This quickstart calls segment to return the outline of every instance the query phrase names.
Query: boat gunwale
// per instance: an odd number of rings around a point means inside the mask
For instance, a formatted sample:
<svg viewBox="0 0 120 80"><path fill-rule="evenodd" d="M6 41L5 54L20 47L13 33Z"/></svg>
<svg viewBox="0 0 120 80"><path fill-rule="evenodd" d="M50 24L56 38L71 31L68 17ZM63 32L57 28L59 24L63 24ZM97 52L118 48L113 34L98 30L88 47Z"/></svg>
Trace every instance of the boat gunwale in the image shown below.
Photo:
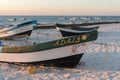
<svg viewBox="0 0 120 80"><path fill-rule="evenodd" d="M98 36L98 32L96 29L95 31L87 32L88 33L83 33L79 35L72 36L66 37L61 38L63 39L59 39L51 41L41 43L37 44L28 45L26 46L27 45L23 46L9 46L11 47L7 46L4 46L1 51L4 53L25 53L26 51L26 53L38 51L41 51L50 49L57 48L61 47L66 46L77 44L78 44L91 41L96 40ZM60 41L64 40L62 41L66 40L66 41L70 39L74 39L74 42L71 42L70 44L70 42L66 44L60 45L59 46L60 42ZM87 39L86 40L82 40L82 36L83 36L86 35L87 37ZM76 37L80 38L80 41L76 41L76 43L74 38L78 38ZM41 46L43 47L40 47Z"/></svg>

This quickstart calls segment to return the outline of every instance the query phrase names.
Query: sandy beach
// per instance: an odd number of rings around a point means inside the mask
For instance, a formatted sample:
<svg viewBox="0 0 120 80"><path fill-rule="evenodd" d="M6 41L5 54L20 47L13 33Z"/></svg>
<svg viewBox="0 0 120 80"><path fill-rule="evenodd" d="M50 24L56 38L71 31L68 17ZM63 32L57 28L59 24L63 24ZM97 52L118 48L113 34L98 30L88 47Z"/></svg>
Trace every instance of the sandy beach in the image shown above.
<svg viewBox="0 0 120 80"><path fill-rule="evenodd" d="M27 74L26 71L26 67L8 64L9 63L0 63L0 80L120 80L120 44L120 24L101 24L99 30L99 35L97 40L93 42L88 46L87 47L84 55L78 65L74 68L65 68L53 67L37 66L37 70L35 74Z"/></svg>

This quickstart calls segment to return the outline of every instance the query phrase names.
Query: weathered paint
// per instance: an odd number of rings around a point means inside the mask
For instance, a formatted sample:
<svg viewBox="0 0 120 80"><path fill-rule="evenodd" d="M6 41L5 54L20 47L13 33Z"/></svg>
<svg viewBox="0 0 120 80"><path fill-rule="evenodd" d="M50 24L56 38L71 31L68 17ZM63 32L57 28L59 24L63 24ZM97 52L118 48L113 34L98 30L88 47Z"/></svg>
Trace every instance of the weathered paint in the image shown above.
<svg viewBox="0 0 120 80"><path fill-rule="evenodd" d="M80 43L92 41L97 39L98 35L98 33L96 29L95 31L93 31L85 33L79 34L81 35L72 36L65 38L60 39L52 41L42 43L38 44L29 45L25 46L13 46L15 47L11 46L7 46L2 48L2 52L5 53L17 53L32 52L46 50L50 49L57 48L65 46L67 46L75 44L79 44Z"/></svg>

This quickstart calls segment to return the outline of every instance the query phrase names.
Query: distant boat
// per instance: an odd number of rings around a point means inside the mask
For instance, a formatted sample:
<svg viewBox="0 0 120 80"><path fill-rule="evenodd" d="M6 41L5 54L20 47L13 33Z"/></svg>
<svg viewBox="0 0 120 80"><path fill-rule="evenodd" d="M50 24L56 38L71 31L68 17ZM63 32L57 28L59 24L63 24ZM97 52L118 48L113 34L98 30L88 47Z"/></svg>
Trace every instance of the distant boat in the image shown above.
<svg viewBox="0 0 120 80"><path fill-rule="evenodd" d="M37 22L36 20L32 20L34 21L30 21L16 25L13 25L1 28L0 31L0 39L11 39L17 37L17 38L21 37L25 37L30 36L30 35L32 31L33 27Z"/></svg>
<svg viewBox="0 0 120 80"><path fill-rule="evenodd" d="M87 21L91 19L88 17L80 17L81 20L84 20Z"/></svg>
<svg viewBox="0 0 120 80"><path fill-rule="evenodd" d="M72 26L68 25L70 26L62 24L56 24L56 29L61 32L61 33L63 37L68 36L78 35L84 33L92 31L96 31L99 27L100 26L90 27L86 27Z"/></svg>
<svg viewBox="0 0 120 80"><path fill-rule="evenodd" d="M102 19L100 17L96 17L93 19L101 21Z"/></svg>
<svg viewBox="0 0 120 80"><path fill-rule="evenodd" d="M70 19L68 20L75 21L79 19L75 17L71 17L72 18L68 18Z"/></svg>
<svg viewBox="0 0 120 80"><path fill-rule="evenodd" d="M24 21L28 19L26 18L19 18L20 21Z"/></svg>
<svg viewBox="0 0 120 80"><path fill-rule="evenodd" d="M77 50L78 50L79 45L74 45L77 44L83 43L91 41L96 40L98 36L98 32L96 31L92 31L90 32L84 33L74 36L67 37L63 37L63 38L50 41L40 43L25 45L17 46L19 45L14 46L10 45L2 45L0 48L0 61L5 62L10 62L25 63L29 64L34 63L39 63L45 65L52 65L60 67L75 67L79 62L83 54L82 52L78 52Z"/></svg>
<svg viewBox="0 0 120 80"><path fill-rule="evenodd" d="M9 18L8 21L12 22L16 21L16 18Z"/></svg>

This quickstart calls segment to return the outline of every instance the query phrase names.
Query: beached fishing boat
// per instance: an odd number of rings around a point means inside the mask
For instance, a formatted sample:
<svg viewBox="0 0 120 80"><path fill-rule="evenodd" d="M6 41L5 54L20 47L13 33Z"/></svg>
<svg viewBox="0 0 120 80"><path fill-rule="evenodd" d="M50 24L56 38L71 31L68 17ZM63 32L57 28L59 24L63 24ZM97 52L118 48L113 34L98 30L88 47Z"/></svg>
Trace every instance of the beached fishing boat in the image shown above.
<svg viewBox="0 0 120 80"><path fill-rule="evenodd" d="M87 25L87 27L83 26L85 27L81 26L76 26L65 24L58 24L57 22L56 27L57 27L69 29L80 31L87 31L96 30L100 27L98 26L92 26L88 27Z"/></svg>
<svg viewBox="0 0 120 80"><path fill-rule="evenodd" d="M36 29L55 29L55 25L51 24L37 24L34 26L33 27L34 31Z"/></svg>
<svg viewBox="0 0 120 80"><path fill-rule="evenodd" d="M79 35L80 34L89 32L97 30L99 27L100 26L86 28L84 27L72 26L68 26L61 24L56 24L56 29L61 32L61 34L63 37L68 36Z"/></svg>
<svg viewBox="0 0 120 80"><path fill-rule="evenodd" d="M22 37L26 37L30 36L30 35L32 31L33 27L37 22L36 20L32 20L34 21L30 21L16 25L13 25L1 28L0 31L0 39L9 39Z"/></svg>
<svg viewBox="0 0 120 80"><path fill-rule="evenodd" d="M81 58L83 54L83 52L78 49L80 46L80 44L91 41L96 40L98 36L98 34L97 30L95 31L93 31L77 35L76 36L64 37L63 38L50 41L39 43L37 43L33 42L33 44L25 45L25 44L20 46L16 45L16 46L14 45L1 45L0 50L0 61L5 62L9 62L26 63L38 63L38 62L42 64L48 65L52 65L62 67L75 67L77 65ZM2 44L2 42L0 43Z"/></svg>

